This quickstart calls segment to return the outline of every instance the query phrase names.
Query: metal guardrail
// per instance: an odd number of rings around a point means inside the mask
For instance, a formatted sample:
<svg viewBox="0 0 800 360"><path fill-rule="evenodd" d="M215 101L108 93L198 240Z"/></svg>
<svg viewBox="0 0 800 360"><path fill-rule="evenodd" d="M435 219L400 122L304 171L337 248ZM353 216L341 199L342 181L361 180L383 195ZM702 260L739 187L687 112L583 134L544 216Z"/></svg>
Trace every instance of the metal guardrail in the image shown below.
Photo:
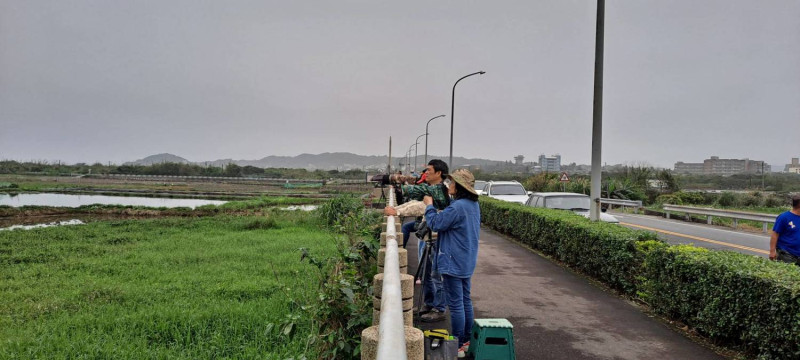
<svg viewBox="0 0 800 360"><path fill-rule="evenodd" d="M680 212L688 214L701 215L707 216L707 223L712 224L712 217L732 218L734 227L738 227L738 220L749 220L763 223L763 232L768 232L768 224L773 223L777 215L730 210L726 210L710 208L701 208L677 205L665 204L661 207L666 211L666 216L669 220L670 216L669 211Z"/></svg>
<svg viewBox="0 0 800 360"><path fill-rule="evenodd" d="M381 300L378 347L377 360L402 359L407 359L402 299L401 282L399 264L399 254L395 221L395 216L389 216L387 220L386 237L386 248L384 267L384 273ZM387 200L387 205L396 207L395 193L391 186Z"/></svg>
<svg viewBox="0 0 800 360"><path fill-rule="evenodd" d="M624 200L616 199L600 198L600 202L605 204L622 206L625 207L633 207L636 214L640 210L643 206L642 201L636 200Z"/></svg>

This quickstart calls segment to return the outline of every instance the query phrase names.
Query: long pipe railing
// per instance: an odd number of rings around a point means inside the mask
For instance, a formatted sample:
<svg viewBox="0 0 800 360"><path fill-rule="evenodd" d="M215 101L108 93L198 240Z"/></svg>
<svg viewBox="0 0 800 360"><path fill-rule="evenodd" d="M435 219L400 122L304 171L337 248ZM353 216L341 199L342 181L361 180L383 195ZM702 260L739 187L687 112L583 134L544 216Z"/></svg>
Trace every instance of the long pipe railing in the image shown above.
<svg viewBox="0 0 800 360"><path fill-rule="evenodd" d="M395 216L388 216L387 221L383 285L382 287L377 360L402 359L407 359L404 322L403 315L401 281L400 276L398 247L395 220ZM396 206L394 187L390 187L387 202L389 206Z"/></svg>
<svg viewBox="0 0 800 360"><path fill-rule="evenodd" d="M762 231L766 234L769 230L769 224L775 222L776 214L770 214L747 212L743 211L729 210L710 208L702 208L667 204L663 204L662 208L665 212L666 218L670 218L670 211L686 213L687 214L702 215L707 217L707 224L712 224L712 217L720 217L733 219L733 227L737 228L739 219L744 220L748 220L762 222Z"/></svg>

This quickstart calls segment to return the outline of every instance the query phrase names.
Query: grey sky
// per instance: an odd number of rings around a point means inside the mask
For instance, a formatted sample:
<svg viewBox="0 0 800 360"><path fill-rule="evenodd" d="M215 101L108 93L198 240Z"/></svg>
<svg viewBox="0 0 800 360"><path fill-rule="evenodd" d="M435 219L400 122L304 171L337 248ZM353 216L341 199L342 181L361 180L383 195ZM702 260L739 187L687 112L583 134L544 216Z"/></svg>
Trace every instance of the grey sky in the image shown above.
<svg viewBox="0 0 800 360"><path fill-rule="evenodd" d="M343 151L366 155L386 154L388 137L393 136L395 155L405 152L433 115L449 114L431 123L430 154L448 155L450 95L454 80L473 71L487 71L457 85L454 155L509 160L518 153L533 161L540 153L560 153L564 162L590 163L595 10L595 1L311 1L86 1L0 0L0 159L123 162L166 151L196 161L224 158L255 159L266 156ZM779 168L800 154L800 0L680 0L613 0L607 2L603 162L612 163L641 162L670 167L677 161L696 162L708 157L763 159Z"/></svg>

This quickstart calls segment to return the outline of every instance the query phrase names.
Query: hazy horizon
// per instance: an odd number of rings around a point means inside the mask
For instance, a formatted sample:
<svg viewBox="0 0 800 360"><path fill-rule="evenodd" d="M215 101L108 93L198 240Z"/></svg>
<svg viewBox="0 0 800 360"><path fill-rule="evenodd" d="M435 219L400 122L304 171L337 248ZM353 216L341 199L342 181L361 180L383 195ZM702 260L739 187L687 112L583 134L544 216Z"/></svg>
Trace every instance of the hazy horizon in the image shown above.
<svg viewBox="0 0 800 360"><path fill-rule="evenodd" d="M325 2L239 1L199 3L187 0L133 2L0 0L0 159L120 164L160 153L172 153L192 161L243 160L333 152L386 156L389 136L393 137L393 157L404 154L434 115L449 115L430 123L430 154L448 154L452 85L459 77L482 69L487 74L462 80L456 91L454 156L506 161L519 154L534 162L539 154L561 154L563 163L590 164L595 20L595 1L461 1L382 3L355 1ZM795 0L745 1L741 0L607 2L606 6L603 163L643 163L671 169L676 161L699 162L711 156L764 160L778 171L800 152L800 2Z"/></svg>

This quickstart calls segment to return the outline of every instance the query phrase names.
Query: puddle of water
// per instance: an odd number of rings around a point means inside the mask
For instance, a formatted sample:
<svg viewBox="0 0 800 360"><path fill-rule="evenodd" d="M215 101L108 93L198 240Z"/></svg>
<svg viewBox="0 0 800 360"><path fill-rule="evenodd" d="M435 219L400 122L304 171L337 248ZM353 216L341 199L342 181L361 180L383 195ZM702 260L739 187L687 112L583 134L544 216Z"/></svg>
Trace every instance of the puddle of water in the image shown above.
<svg viewBox="0 0 800 360"><path fill-rule="evenodd" d="M227 201L195 199L158 198L90 195L57 194L49 193L39 193L35 194L18 194L13 196L6 194L0 194L0 205L5 205L14 207L29 206L77 207L95 204L133 206L156 207L165 207L169 208L180 207L188 207L193 209L199 206L211 204L216 205L223 204Z"/></svg>
<svg viewBox="0 0 800 360"><path fill-rule="evenodd" d="M290 206L282 208L280 210L295 211L293 210L311 211L318 209L318 205L292 205L294 206Z"/></svg>
<svg viewBox="0 0 800 360"><path fill-rule="evenodd" d="M71 219L73 220L59 221L44 224L26 225L16 225L4 228L0 228L0 231L9 230L15 230L19 229L26 230L38 228L42 228L58 226L80 225L85 224L83 221L76 219Z"/></svg>

